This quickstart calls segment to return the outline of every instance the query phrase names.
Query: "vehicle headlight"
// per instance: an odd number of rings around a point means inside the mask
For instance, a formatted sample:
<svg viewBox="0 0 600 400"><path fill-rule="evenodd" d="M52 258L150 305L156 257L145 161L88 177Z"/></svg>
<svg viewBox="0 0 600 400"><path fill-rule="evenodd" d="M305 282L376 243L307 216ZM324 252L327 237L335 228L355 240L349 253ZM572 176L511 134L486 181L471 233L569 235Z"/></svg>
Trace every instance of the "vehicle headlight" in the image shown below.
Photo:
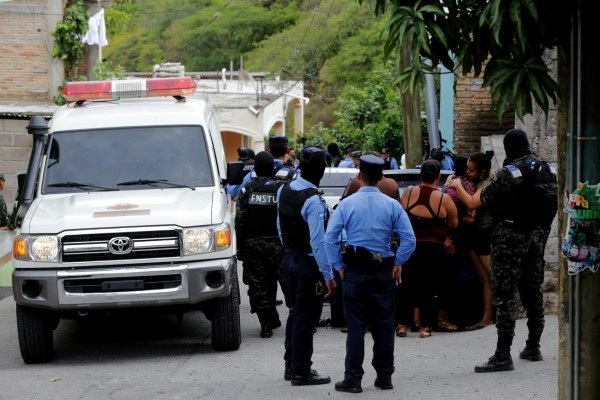
<svg viewBox="0 0 600 400"><path fill-rule="evenodd" d="M183 249L184 255L198 254L208 252L213 249L213 235L211 229L201 228L190 228L184 230L183 235Z"/></svg>
<svg viewBox="0 0 600 400"><path fill-rule="evenodd" d="M225 223L220 225L211 227L197 227L184 229L183 234L183 254L188 255L199 254L208 252L225 250L231 246L231 230L229 224Z"/></svg>
<svg viewBox="0 0 600 400"><path fill-rule="evenodd" d="M34 261L57 262L59 261L59 242L56 236L43 235L39 236L32 236L20 235L15 237L13 245L13 255L16 259L26 261Z"/></svg>

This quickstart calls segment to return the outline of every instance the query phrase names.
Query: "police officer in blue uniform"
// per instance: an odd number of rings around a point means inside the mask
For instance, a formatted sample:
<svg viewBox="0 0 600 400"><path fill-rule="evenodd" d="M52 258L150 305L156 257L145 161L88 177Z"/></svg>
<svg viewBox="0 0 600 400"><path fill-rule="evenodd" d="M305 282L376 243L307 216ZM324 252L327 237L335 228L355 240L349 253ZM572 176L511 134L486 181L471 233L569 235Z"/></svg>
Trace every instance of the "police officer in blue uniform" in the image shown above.
<svg viewBox="0 0 600 400"><path fill-rule="evenodd" d="M313 338L325 295L332 296L336 287L331 266L325 254L325 229L329 213L326 203L317 189L326 167L326 152L321 147L309 146L303 149L300 155L300 175L278 191L278 224L279 232L285 251L283 265L290 296L289 303L289 315L287 320L284 357L285 365L284 379L290 380L292 385L316 385L330 383L330 376L322 375L312 369Z"/></svg>
<svg viewBox="0 0 600 400"><path fill-rule="evenodd" d="M345 373L344 380L335 384L336 391L355 393L362 392L361 382L364 372L362 366L364 358L364 337L368 325L374 340L372 364L378 374L374 385L383 390L393 389L391 377L394 370L394 346L395 338L394 307L394 284L400 284L401 267L408 259L416 247L416 239L409 219L399 202L380 192L376 185L383 177L384 160L371 154L360 157L358 177L364 185L356 193L340 202L329 223L326 234L326 249L328 260L339 273L342 279L344 310L348 331L346 346ZM344 248L340 249L340 235L345 228L347 241ZM392 237L399 237L399 245L392 243Z"/></svg>

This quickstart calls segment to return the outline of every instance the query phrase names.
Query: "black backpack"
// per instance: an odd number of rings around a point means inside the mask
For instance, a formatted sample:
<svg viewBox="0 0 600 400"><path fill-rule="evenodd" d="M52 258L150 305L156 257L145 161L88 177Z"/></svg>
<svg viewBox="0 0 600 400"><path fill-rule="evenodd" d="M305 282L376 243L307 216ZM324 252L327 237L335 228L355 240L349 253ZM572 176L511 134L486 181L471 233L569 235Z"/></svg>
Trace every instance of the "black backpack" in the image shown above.
<svg viewBox="0 0 600 400"><path fill-rule="evenodd" d="M557 213L558 207L558 193L557 186L556 171L552 165L544 161L532 159L526 161L524 165L517 167L513 165L509 165L505 166L516 180L517 188L515 195L517 202L513 203L511 216L513 220L517 225L529 228L536 226L540 226L548 231Z"/></svg>

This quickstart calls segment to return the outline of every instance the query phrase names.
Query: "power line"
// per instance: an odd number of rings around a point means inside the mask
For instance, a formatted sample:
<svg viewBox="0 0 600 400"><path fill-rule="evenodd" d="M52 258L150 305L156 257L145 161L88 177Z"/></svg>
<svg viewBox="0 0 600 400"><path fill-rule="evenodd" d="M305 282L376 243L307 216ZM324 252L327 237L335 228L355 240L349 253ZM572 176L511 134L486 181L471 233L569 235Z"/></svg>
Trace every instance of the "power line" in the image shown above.
<svg viewBox="0 0 600 400"><path fill-rule="evenodd" d="M171 58L175 59L180 56L181 53L199 36L206 31L213 22L220 17L221 13L233 2L233 0L229 0L221 9L220 11L214 14L212 19L204 26L202 30L197 33ZM158 68L154 71L151 76L158 72L163 65L169 61L165 61L160 64ZM238 16L242 14L240 13Z"/></svg>
<svg viewBox="0 0 600 400"><path fill-rule="evenodd" d="M315 8L313 12L313 14L301 40L292 52L286 63L286 65L277 72L280 73L285 69L287 70L287 69L293 60L297 57L299 50L303 43L306 37L309 30L312 26L315 17L318 12L322 0L319 0L319 2Z"/></svg>

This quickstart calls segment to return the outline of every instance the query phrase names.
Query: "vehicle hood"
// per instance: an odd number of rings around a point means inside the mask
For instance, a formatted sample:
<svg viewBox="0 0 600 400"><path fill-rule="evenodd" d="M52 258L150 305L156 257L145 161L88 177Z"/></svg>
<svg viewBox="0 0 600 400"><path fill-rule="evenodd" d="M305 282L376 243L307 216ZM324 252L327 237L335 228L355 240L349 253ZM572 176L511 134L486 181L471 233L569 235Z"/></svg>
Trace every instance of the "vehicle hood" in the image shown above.
<svg viewBox="0 0 600 400"><path fill-rule="evenodd" d="M168 225L187 226L210 225L215 218L213 207L214 196L221 195L212 188L197 188L193 190L186 188L146 190L45 195L36 199L32 205L34 212L30 214L29 221L25 220L23 226L28 226L29 233L58 233L69 230Z"/></svg>

